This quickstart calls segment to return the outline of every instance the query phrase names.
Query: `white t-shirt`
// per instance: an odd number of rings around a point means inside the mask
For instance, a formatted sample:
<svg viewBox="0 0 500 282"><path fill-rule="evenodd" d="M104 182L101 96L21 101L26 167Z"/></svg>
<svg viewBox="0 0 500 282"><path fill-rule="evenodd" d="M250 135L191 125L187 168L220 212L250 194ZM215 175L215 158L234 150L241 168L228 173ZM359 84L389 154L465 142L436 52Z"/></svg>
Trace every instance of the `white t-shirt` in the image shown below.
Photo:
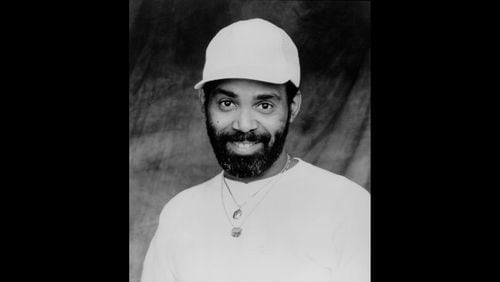
<svg viewBox="0 0 500 282"><path fill-rule="evenodd" d="M206 182L183 191L170 200L165 206L160 216L159 225L150 245L143 265L142 282L236 282L274 282L315 281L342 282L368 282L370 275L370 194L363 188L342 176L336 175L299 159L298 163L282 174L247 184L226 179L235 199L241 205L250 197L242 208L243 216L237 220L232 219L232 214L237 208L222 181L223 172ZM240 237L231 236L232 226L240 226L243 230Z"/></svg>

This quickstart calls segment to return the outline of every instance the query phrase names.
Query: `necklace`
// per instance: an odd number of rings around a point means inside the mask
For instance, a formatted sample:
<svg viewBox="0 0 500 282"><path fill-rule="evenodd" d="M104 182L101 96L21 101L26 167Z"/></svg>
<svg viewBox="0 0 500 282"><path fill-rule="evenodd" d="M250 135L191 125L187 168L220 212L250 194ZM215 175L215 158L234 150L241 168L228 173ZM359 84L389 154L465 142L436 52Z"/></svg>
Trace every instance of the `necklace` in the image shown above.
<svg viewBox="0 0 500 282"><path fill-rule="evenodd" d="M234 211L232 218L236 220L237 220L243 215L242 208L246 205L249 200L253 198L258 194L266 187L268 183L266 183L259 189L253 194L249 197L247 199L244 203L240 204L238 202L234 196L226 181L225 177L223 177L223 181L234 203L235 203L238 208L236 211Z"/></svg>
<svg viewBox="0 0 500 282"><path fill-rule="evenodd" d="M239 208L233 212L233 219L238 220L243 214L242 208L246 205L247 202L253 198L263 190L272 180L265 184L247 199L244 203L240 204L238 202L234 196L226 181L225 177L223 177L223 181L227 189L228 190L233 201L236 205ZM280 174L287 170L290 163L290 157L287 153L287 161L285 165L280 172Z"/></svg>
<svg viewBox="0 0 500 282"><path fill-rule="evenodd" d="M280 179L285 171L289 169L291 161L290 155L287 154L287 161L283 169L279 172L280 176L277 178L266 183L246 200L243 204L239 204L234 196L225 179L224 175L222 175L221 190L221 199L226 216L228 220L232 227L231 234L234 237L239 237L243 231L242 226L243 224L263 200L271 190L276 182ZM224 183L233 201L238 208L233 214L232 219L237 220L241 218L243 214L242 208L249 200L253 198L261 192L268 184L272 184L265 194L250 212L242 222L238 226L234 225L229 215L228 210L224 202L223 195L223 185Z"/></svg>

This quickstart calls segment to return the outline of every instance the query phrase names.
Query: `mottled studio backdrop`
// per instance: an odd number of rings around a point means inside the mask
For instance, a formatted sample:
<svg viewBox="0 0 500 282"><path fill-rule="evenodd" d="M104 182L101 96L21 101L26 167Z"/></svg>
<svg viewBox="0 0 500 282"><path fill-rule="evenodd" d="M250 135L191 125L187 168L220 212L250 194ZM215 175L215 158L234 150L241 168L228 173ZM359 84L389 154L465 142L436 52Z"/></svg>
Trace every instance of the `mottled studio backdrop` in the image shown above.
<svg viewBox="0 0 500 282"><path fill-rule="evenodd" d="M370 4L366 2L287 1L167 0L129 0L129 33L130 171L130 281L139 281L144 255L157 225L158 216L164 204L176 194L186 188L209 179L220 171L207 137L200 104L193 86L201 77L205 48L217 31L234 21L256 17L267 19L286 30L298 47L302 72L301 90L303 95L302 107L298 117L291 126L286 148L293 155L331 171L345 176L370 190Z"/></svg>

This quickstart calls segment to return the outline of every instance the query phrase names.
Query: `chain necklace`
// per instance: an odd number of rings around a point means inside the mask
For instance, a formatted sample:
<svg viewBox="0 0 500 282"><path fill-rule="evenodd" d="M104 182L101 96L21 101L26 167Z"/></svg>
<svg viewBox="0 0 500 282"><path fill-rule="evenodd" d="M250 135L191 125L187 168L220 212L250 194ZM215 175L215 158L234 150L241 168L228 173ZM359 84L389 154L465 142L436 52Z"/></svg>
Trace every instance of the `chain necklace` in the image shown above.
<svg viewBox="0 0 500 282"><path fill-rule="evenodd" d="M236 205L239 208L235 211L234 212L232 218L236 220L238 220L243 214L242 209L246 204L249 200L253 198L263 190L272 180L269 182L264 184L262 187L249 197L247 199L244 203L240 204L238 202L234 196L226 181L225 177L223 177L223 181L233 201Z"/></svg>
<svg viewBox="0 0 500 282"><path fill-rule="evenodd" d="M290 155L287 154L287 161L285 165L281 171L279 177L266 183L256 192L249 197L243 204L239 204L236 200L234 196L225 179L224 175L222 175L221 190L221 199L226 216L228 220L232 227L231 234L234 237L239 237L242 232L242 225L256 209L263 200L271 190L276 182L278 182L281 177L285 171L289 169L289 164L290 166L291 160ZM238 208L233 214L232 219L237 220L242 217L243 213L242 208L249 200L253 198L257 195L262 191L267 185L273 183L261 199L255 206L241 223L239 226L234 225L229 215L228 210L224 202L223 197L223 185L224 183L233 201Z"/></svg>
<svg viewBox="0 0 500 282"><path fill-rule="evenodd" d="M234 196L226 181L225 177L223 177L223 180L226 187L229 192L232 199L238 208L233 214L233 219L237 220L238 219L243 215L242 209L243 205L244 207L248 201L253 198L263 190L267 185L268 184L272 182L272 180L266 183L258 190L248 198L247 199L243 204L239 204L235 197ZM287 153L287 161L285 165L281 171L280 170L280 174L287 170L290 163L290 157Z"/></svg>

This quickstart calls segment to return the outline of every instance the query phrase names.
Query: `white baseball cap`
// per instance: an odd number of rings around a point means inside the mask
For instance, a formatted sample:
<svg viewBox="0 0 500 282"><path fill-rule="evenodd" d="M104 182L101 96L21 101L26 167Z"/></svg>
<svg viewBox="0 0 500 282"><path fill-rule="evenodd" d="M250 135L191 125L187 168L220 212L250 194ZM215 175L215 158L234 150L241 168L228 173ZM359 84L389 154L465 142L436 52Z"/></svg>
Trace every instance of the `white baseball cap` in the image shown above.
<svg viewBox="0 0 500 282"><path fill-rule="evenodd" d="M220 30L211 41L206 50L206 59L204 67L202 80L195 85L194 89L200 89L207 82L222 79L248 79L278 84L282 84L290 81L298 88L300 84L300 68L298 50L292 40L284 30L269 22L262 19L255 18L236 22Z"/></svg>

